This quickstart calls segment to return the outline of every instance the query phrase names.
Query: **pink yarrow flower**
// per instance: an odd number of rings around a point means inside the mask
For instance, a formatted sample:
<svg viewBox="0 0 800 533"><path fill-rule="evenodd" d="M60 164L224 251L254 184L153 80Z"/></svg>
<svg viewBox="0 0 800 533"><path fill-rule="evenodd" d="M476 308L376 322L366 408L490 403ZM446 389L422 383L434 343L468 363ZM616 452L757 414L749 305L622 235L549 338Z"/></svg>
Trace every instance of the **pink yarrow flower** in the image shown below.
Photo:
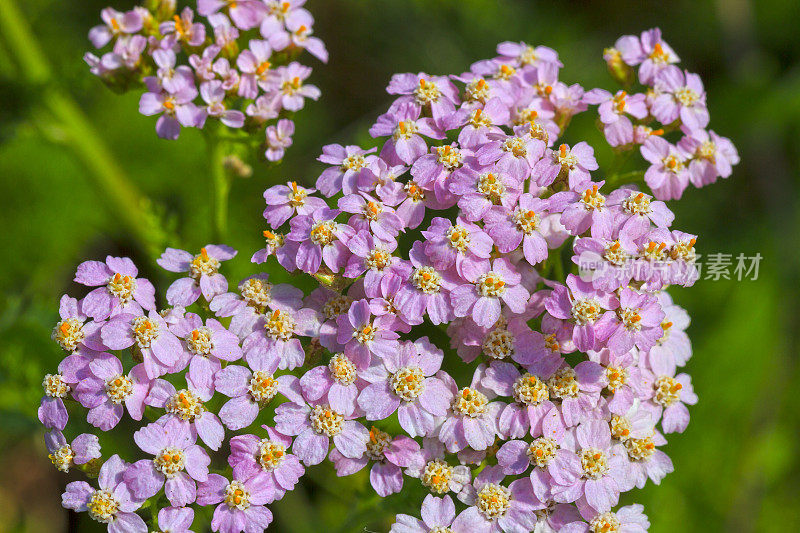
<svg viewBox="0 0 800 533"><path fill-rule="evenodd" d="M237 251L226 245L207 244L196 256L186 251L172 248L168 248L156 262L164 269L173 272L187 272L190 276L176 280L167 290L167 300L172 306L188 307L202 295L208 303L216 296L226 292L228 287L227 281L223 275L218 272L222 262L229 260L236 256Z"/></svg>
<svg viewBox="0 0 800 533"><path fill-rule="evenodd" d="M234 475L231 481L219 474L210 474L207 480L199 485L197 493L197 503L202 506L215 505L211 526L213 531L221 533L239 533L253 531L263 531L271 524L273 517L271 512L265 505L269 500L271 491L267 485L263 483L261 475L245 478Z"/></svg>
<svg viewBox="0 0 800 533"><path fill-rule="evenodd" d="M453 289L450 294L454 314L458 317L468 316L474 320L476 324L486 327L492 327L501 316L501 303L506 304L513 312L520 313L524 311L530 295L526 289L520 284L522 278L506 258L492 260L491 265L487 262L479 266L476 271L469 274L465 283Z"/></svg>
<svg viewBox="0 0 800 533"><path fill-rule="evenodd" d="M78 283L91 287L98 287L90 292L81 302L81 311L98 322L113 315L126 311L133 313L155 309L155 289L149 281L143 278L137 278L138 270L129 258L120 258L108 256L104 263L97 261L87 261L78 266L74 280Z"/></svg>
<svg viewBox="0 0 800 533"><path fill-rule="evenodd" d="M535 511L545 508L545 504L539 501L533 492L531 482L528 478L517 479L506 486L501 483L505 476L500 466L491 466L483 469L462 499L470 506L456 517L452 525L452 530L456 533L499 533L507 531L530 531L535 527L537 519Z"/></svg>
<svg viewBox="0 0 800 533"><path fill-rule="evenodd" d="M87 422L104 431L114 428L119 422L126 409L133 420L141 420L143 414L145 399L148 394L151 384L141 364L134 367L128 374L124 373L122 364L114 355L103 353L92 359L87 368L88 372L76 387L74 397L82 405L88 409Z"/></svg>
<svg viewBox="0 0 800 533"><path fill-rule="evenodd" d="M227 461L233 469L235 478L245 479L258 475L260 483L266 486L270 494L267 503L281 499L287 492L292 490L306 471L297 456L288 451L292 444L292 438L282 434L267 426L261 426L269 435L265 438L260 438L255 435L238 435L230 439L231 453Z"/></svg>
<svg viewBox="0 0 800 533"><path fill-rule="evenodd" d="M330 458L336 469L338 476L346 476L354 474L364 468L369 462L374 461L370 471L370 484L379 496L384 497L401 491L403 487L403 469L411 465L419 464L421 460L419 443L410 438L402 435L394 437L372 426L369 432L369 438L364 455L359 458L348 458L337 450L331 451Z"/></svg>
<svg viewBox="0 0 800 533"><path fill-rule="evenodd" d="M160 314L155 311L150 311L148 315L134 315L125 313L117 315L110 320L102 327L100 334L103 343L111 350L121 350L135 346L142 359L144 369L150 380L169 372L172 368L182 357L184 350L180 342L172 332Z"/></svg>
<svg viewBox="0 0 800 533"><path fill-rule="evenodd" d="M414 342L401 343L400 348L382 357L382 364L372 366L362 374L364 379L371 383L360 392L358 404L365 414L368 420L382 420L397 411L400 425L410 437L430 436L436 424L436 417L441 417L446 415L454 394L438 376L444 354L429 341L426 336Z"/></svg>
<svg viewBox="0 0 800 533"><path fill-rule="evenodd" d="M286 402L277 407L275 411L275 429L285 435L296 436L293 449L296 455L308 466L318 464L323 461L328 454L331 439L335 448L345 457L356 459L361 457L366 452L370 434L363 425L355 420L355 415L348 416L336 411L326 404L303 401L302 403Z"/></svg>
<svg viewBox="0 0 800 533"><path fill-rule="evenodd" d="M248 356L248 367L237 365L228 365L214 376L214 386L217 391L231 398L222 407L219 412L219 417L228 429L235 431L250 426L258 416L260 411L270 403L279 393L293 401L302 400L297 382L297 378L291 375L275 376L279 360L259 353L253 353Z"/></svg>
<svg viewBox="0 0 800 533"><path fill-rule="evenodd" d="M344 346L344 353L360 370L369 367L373 355L382 359L396 352L398 348L398 335L392 328L394 317L390 315L376 316L373 320L371 310L367 300L363 299L353 303L346 315L339 315L336 320L338 328L337 341Z"/></svg>
<svg viewBox="0 0 800 533"><path fill-rule="evenodd" d="M189 423L170 417L161 423L151 423L134 433L134 440L139 448L146 453L153 455L153 459L144 459L133 464L124 474L124 479L132 493L137 499L145 500L155 495L164 487L167 498L174 507L181 507L193 503L196 498L196 481L203 482L207 480L211 460L206 451L195 443L197 435L193 435Z"/></svg>
<svg viewBox="0 0 800 533"><path fill-rule="evenodd" d="M87 512L93 520L107 525L109 533L148 533L148 528L142 518L137 515L135 511L140 508L142 502L133 498L132 494L123 479L123 475L129 465L122 460L118 455L114 455L105 462L100 470L98 480L99 489L95 489L85 481L75 481L68 484L62 496L62 506L77 512Z"/></svg>

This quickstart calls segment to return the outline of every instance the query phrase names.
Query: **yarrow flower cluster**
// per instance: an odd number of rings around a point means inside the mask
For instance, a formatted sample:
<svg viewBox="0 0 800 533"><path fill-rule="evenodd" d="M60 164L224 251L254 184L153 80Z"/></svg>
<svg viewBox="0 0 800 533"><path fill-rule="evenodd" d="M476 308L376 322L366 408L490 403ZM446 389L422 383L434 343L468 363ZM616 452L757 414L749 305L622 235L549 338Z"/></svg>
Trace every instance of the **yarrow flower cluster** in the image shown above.
<svg viewBox="0 0 800 533"><path fill-rule="evenodd" d="M656 30L625 37L604 53L613 73L627 88L614 94L560 81L557 52L523 43L500 43L495 58L478 62L462 75L398 74L387 88L397 98L371 129L380 150L329 144L318 159L327 166L312 189L292 182L265 191L266 247L252 255L252 263L265 264L272 256L287 270L313 276L319 286L308 294L291 285L271 283L266 271L244 278L233 291L219 269L237 253L224 245L208 245L196 252L168 249L157 262L167 270L184 274L166 290L167 308L157 309L153 287L127 258L80 264L74 281L94 288L81 301L64 295L53 339L70 355L42 382L45 392L39 412L54 466L99 473L97 488L83 481L69 483L62 504L109 525L109 531L148 532L137 511L146 501L160 511L152 528L186 531L198 506L212 506L214 532L264 531L273 519L268 506L293 489L309 467L330 460L341 477L369 468L370 485L382 498L414 486L427 493L418 512L397 515L393 532L643 532L650 526L641 505L618 506L621 493L660 481L673 470L664 435L686 430L695 396L689 376L680 370L690 359L689 318L665 290L671 285L691 286L696 279L694 235L671 229L674 216L662 200L679 198L689 181L699 187L729 174L738 157L730 141L704 130L709 118L699 78L676 69L677 57ZM621 159L639 151L650 165L641 183L627 183L630 173L600 173L591 145L561 142L572 116L586 111L597 104L601 128ZM143 423L131 439L146 458L129 464L115 454L104 461L96 434L80 434L68 444L61 432L76 413L102 432L114 428L124 416ZM200 10L225 7L234 20L249 20L242 11L262 2L200 3ZM635 65L645 92L631 93ZM212 464L212 451L227 457L227 464ZM597 259L587 271L587 254Z"/></svg>
<svg viewBox="0 0 800 533"><path fill-rule="evenodd" d="M84 56L92 72L117 91L143 85L144 89L139 105L140 113L149 116L159 115L155 130L161 138L178 139L182 127L204 128L212 121L217 121L229 129L249 133L261 132L266 160L279 161L292 141L294 124L287 116L303 108L306 99L316 99L321 95L318 87L306 83L312 69L294 60L305 50L323 62L327 62L328 54L322 41L313 35L313 17L303 6L306 0L198 0L195 11L190 6L176 12L176 0L149 0L143 5L123 13L109 7L101 12L102 24L90 29L89 40L98 49L111 48L99 57L91 52Z"/></svg>

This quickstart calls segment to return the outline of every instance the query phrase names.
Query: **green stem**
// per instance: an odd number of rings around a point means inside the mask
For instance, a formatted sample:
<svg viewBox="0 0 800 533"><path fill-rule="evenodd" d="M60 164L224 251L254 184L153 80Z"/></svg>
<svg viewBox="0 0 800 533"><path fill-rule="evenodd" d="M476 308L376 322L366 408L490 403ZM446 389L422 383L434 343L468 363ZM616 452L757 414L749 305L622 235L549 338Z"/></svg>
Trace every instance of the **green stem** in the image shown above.
<svg viewBox="0 0 800 533"><path fill-rule="evenodd" d="M228 209L228 201L231 185L231 179L230 174L225 167L224 161L227 154L225 144L219 137L212 133L207 138L211 170L211 176L213 184L213 228L214 236L217 242L223 242L227 235Z"/></svg>
<svg viewBox="0 0 800 533"><path fill-rule="evenodd" d="M0 32L7 50L14 59L22 78L32 86L40 88L42 103L64 134L64 141L89 171L88 176L109 202L112 211L140 243L151 252L155 252L162 244L155 221L147 215L148 201L129 180L105 143L76 103L53 79L52 69L34 36L29 25L13 0L0 0Z"/></svg>
<svg viewBox="0 0 800 533"><path fill-rule="evenodd" d="M633 153L633 149L629 149L624 151L615 151L615 156L607 172L606 176L610 176L607 178L607 182L620 172Z"/></svg>
<svg viewBox="0 0 800 533"><path fill-rule="evenodd" d="M637 170L624 173L609 175L606 181L606 187L610 190L616 187L626 184L638 184L640 185L644 184L644 176L645 172L642 170Z"/></svg>

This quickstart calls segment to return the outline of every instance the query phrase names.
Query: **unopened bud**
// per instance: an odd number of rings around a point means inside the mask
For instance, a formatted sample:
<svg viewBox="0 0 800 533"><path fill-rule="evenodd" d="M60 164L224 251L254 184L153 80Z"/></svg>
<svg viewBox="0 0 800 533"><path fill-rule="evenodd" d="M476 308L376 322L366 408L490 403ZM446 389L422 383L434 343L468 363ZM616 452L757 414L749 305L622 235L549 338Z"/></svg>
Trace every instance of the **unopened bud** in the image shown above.
<svg viewBox="0 0 800 533"><path fill-rule="evenodd" d="M241 178L250 178L253 173L252 167L246 163L237 155L233 154L225 157L223 160L223 166L230 175Z"/></svg>
<svg viewBox="0 0 800 533"><path fill-rule="evenodd" d="M620 51L614 48L606 48L604 51L603 56L607 64L608 70L615 81L625 87L629 87L634 82L634 73L632 67L625 63L622 59Z"/></svg>

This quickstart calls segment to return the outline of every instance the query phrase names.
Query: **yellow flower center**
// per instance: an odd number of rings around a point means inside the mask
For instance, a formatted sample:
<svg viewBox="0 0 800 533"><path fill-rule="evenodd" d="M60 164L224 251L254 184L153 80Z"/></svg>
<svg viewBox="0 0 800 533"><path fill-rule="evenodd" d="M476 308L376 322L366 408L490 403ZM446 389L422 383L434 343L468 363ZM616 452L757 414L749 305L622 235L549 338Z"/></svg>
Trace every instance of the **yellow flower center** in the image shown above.
<svg viewBox="0 0 800 533"><path fill-rule="evenodd" d="M269 439L262 439L259 444L258 461L264 471L272 471L280 466L285 459L286 455L285 450L286 450L285 446Z"/></svg>
<svg viewBox="0 0 800 533"><path fill-rule="evenodd" d="M268 336L275 340L290 340L293 336L296 323L293 317L287 312L275 309L269 314L264 327Z"/></svg>
<svg viewBox="0 0 800 533"><path fill-rule="evenodd" d="M459 225L455 225L450 227L446 234L446 237L451 247L460 252L465 253L470 242L470 235L467 229Z"/></svg>
<svg viewBox="0 0 800 533"><path fill-rule="evenodd" d="M612 105L614 109L618 114L622 114L624 112L626 105L626 101L627 93L624 91L620 91L613 97L612 101Z"/></svg>
<svg viewBox="0 0 800 533"><path fill-rule="evenodd" d="M357 171L363 168L367 165L366 160L362 154L352 154L344 159L341 165L342 171Z"/></svg>
<svg viewBox="0 0 800 533"><path fill-rule="evenodd" d="M74 454L69 444L64 444L48 456L55 468L62 472L68 472L70 468L73 464Z"/></svg>
<svg viewBox="0 0 800 533"><path fill-rule="evenodd" d="M287 80L283 81L281 85L281 89L284 94L291 95L299 91L302 86L302 82L299 77L295 76L291 80Z"/></svg>
<svg viewBox="0 0 800 533"><path fill-rule="evenodd" d="M392 388L396 395L406 402L412 402L421 395L425 388L425 377L420 367L416 366L408 366L400 369L392 376L391 383Z"/></svg>
<svg viewBox="0 0 800 533"><path fill-rule="evenodd" d="M606 512L594 518L590 523L590 529L591 533L618 533L621 526L620 522L615 513L611 512Z"/></svg>
<svg viewBox="0 0 800 533"><path fill-rule="evenodd" d="M482 296L491 297L501 297L505 292L506 288L506 284L500 275L492 271L490 271L478 277L476 284L477 290Z"/></svg>
<svg viewBox="0 0 800 533"><path fill-rule="evenodd" d="M561 166L563 170L570 170L575 168L578 164L578 159L571 151L566 144L561 144L557 153L556 151L556 160Z"/></svg>
<svg viewBox="0 0 800 533"><path fill-rule="evenodd" d="M450 487L450 481L454 472L452 466L439 459L435 459L427 463L423 471L420 479L422 484L433 492L439 494L443 494L449 491Z"/></svg>
<svg viewBox="0 0 800 533"><path fill-rule="evenodd" d="M415 202L420 202L424 200L425 196L425 191L421 188L412 180L411 180L404 185L405 192L406 191L407 198L408 198Z"/></svg>
<svg viewBox="0 0 800 533"><path fill-rule="evenodd" d="M415 270L412 276L412 282L418 289L427 294L434 294L439 292L441 288L441 276L433 267L425 266Z"/></svg>
<svg viewBox="0 0 800 533"><path fill-rule="evenodd" d="M96 521L103 523L110 523L114 518L119 509L119 502L113 496L110 490L96 490L90 497L87 507L90 517Z"/></svg>
<svg viewBox="0 0 800 533"><path fill-rule="evenodd" d="M372 323L368 323L353 332L353 336L360 344L365 344L374 340L376 335L376 330Z"/></svg>
<svg viewBox="0 0 800 533"><path fill-rule="evenodd" d="M485 114L482 109L478 108L473 111L470 116L469 123L472 126L477 129L490 127L492 123L491 117Z"/></svg>
<svg viewBox="0 0 800 533"><path fill-rule="evenodd" d="M393 133L393 137L395 140L404 139L408 139L418 132L418 127L414 121L400 121L396 127Z"/></svg>
<svg viewBox="0 0 800 533"><path fill-rule="evenodd" d="M619 240L616 240L605 247L604 258L609 262L617 266L623 265L629 258L628 254L623 249Z"/></svg>
<svg viewBox="0 0 800 533"><path fill-rule="evenodd" d="M341 431L344 420L343 416L330 408L317 405L312 410L309 416L312 428L317 434L324 434L330 437L338 435Z"/></svg>
<svg viewBox="0 0 800 533"><path fill-rule="evenodd" d="M479 175L477 186L477 191L484 195L484 197L494 204L499 205L503 196L505 193L505 186L497 174L490 172Z"/></svg>
<svg viewBox="0 0 800 533"><path fill-rule="evenodd" d="M516 74L516 69L508 64L502 64L495 73L494 76L495 79L506 80L510 79L512 77Z"/></svg>
<svg viewBox="0 0 800 533"><path fill-rule="evenodd" d="M130 276L123 276L117 272L107 283L107 289L111 295L117 297L121 304L125 305L133 299L136 288L136 280Z"/></svg>
<svg viewBox="0 0 800 533"><path fill-rule="evenodd" d="M624 445L631 460L636 461L646 461L655 453L655 445L652 437L645 437L647 438L638 439L632 438L625 441Z"/></svg>
<svg viewBox="0 0 800 533"><path fill-rule="evenodd" d="M453 400L452 405L453 411L461 415L476 418L482 415L485 411L489 399L482 393L470 387L463 387L456 395Z"/></svg>
<svg viewBox="0 0 800 533"><path fill-rule="evenodd" d="M201 252L193 259L190 265L190 274L194 279L198 279L203 275L209 276L217 273L220 265L220 261L213 257L209 256L205 248L201 248Z"/></svg>
<svg viewBox="0 0 800 533"><path fill-rule="evenodd" d="M668 52L664 50L662 44L657 42L654 46L653 50L648 56L654 63L659 64L666 64L669 60L670 57Z"/></svg>
<svg viewBox="0 0 800 533"><path fill-rule="evenodd" d="M262 370L254 371L249 383L248 390L254 401L262 404L270 401L278 393L278 382L271 373Z"/></svg>
<svg viewBox="0 0 800 533"><path fill-rule="evenodd" d="M687 241L682 240L673 245L670 251L670 257L675 260L679 259L688 262L692 262L696 260L696 253L694 247L697 239L693 238Z"/></svg>
<svg viewBox="0 0 800 533"><path fill-rule="evenodd" d="M158 338L160 331L159 324L145 316L140 316L133 319L132 324L133 332L136 340L137 346L141 349L149 348L153 342Z"/></svg>
<svg viewBox="0 0 800 533"><path fill-rule="evenodd" d="M284 243L285 237L284 235L275 233L269 230L264 230L262 233L266 241L267 246L273 249L281 247Z"/></svg>
<svg viewBox="0 0 800 533"><path fill-rule="evenodd" d="M494 520L504 516L509 510L511 503L511 491L507 488L494 483L488 483L478 492L476 506L481 514L488 520Z"/></svg>
<svg viewBox="0 0 800 533"><path fill-rule="evenodd" d="M296 182L293 181L289 183L290 190L289 205L293 207L298 207L304 205L308 192L304 187L298 186Z"/></svg>
<svg viewBox="0 0 800 533"><path fill-rule="evenodd" d="M340 353L334 355L331 359L328 366L332 376L339 383L346 386L353 384L357 377L357 372L355 364L346 356Z"/></svg>
<svg viewBox="0 0 800 533"><path fill-rule="evenodd" d="M490 86L482 77L467 84L465 88L466 100L469 101L477 101L485 103L489 99L490 93Z"/></svg>
<svg viewBox="0 0 800 533"><path fill-rule="evenodd" d="M461 166L463 162L463 155L460 150L449 145L444 145L446 146L434 147L438 155L438 163L444 166L448 170L452 170Z"/></svg>
<svg viewBox="0 0 800 533"><path fill-rule="evenodd" d="M540 222L539 216L532 210L524 210L517 208L513 214L514 221L519 229L521 231L527 235L531 235L537 232Z"/></svg>
<svg viewBox="0 0 800 533"><path fill-rule="evenodd" d="M272 285L257 278L251 278L244 282L241 289L241 295L249 306L262 310L271 302L271 293Z"/></svg>
<svg viewBox="0 0 800 533"><path fill-rule="evenodd" d="M510 152L514 157L519 158L524 158L527 154L527 148L525 142L522 138L516 137L512 137L507 139L503 142L501 146L503 151Z"/></svg>
<svg viewBox="0 0 800 533"><path fill-rule="evenodd" d="M363 211L363 217L368 220L374 221L378 219L380 214L383 212L383 205L379 202L370 201L365 204Z"/></svg>
<svg viewBox="0 0 800 533"><path fill-rule="evenodd" d="M698 147L696 151L696 156L699 158L705 159L711 162L712 164L715 163L717 150L716 146L713 142L709 140L702 143Z"/></svg>
<svg viewBox="0 0 800 533"><path fill-rule="evenodd" d="M590 189L585 190L580 201L584 204L584 208L588 211L595 210L601 210L605 205L606 198L598 192L598 186L595 185Z"/></svg>
<svg viewBox="0 0 800 533"><path fill-rule="evenodd" d="M513 334L503 327L499 327L492 330L487 336L482 345L483 352L490 358L500 360L507 358L513 352L514 342L514 338Z"/></svg>
<svg viewBox="0 0 800 533"><path fill-rule="evenodd" d="M107 380L105 384L105 390L107 395L111 402L118 405L123 403L127 398L133 394L133 382L128 376L122 375L118 375Z"/></svg>
<svg viewBox="0 0 800 533"><path fill-rule="evenodd" d="M64 398L70 390L69 385L63 381L63 377L59 374L46 374L43 380L42 385L46 396L56 398Z"/></svg>
<svg viewBox="0 0 800 533"><path fill-rule="evenodd" d="M424 105L435 102L439 99L441 92L435 83L420 78L418 87L415 90L413 94L416 100L419 105Z"/></svg>
<svg viewBox="0 0 800 533"><path fill-rule="evenodd" d="M652 211L650 206L651 198L643 193L633 193L626 199L622 203L623 211L629 214L635 214L644 215L648 214Z"/></svg>
<svg viewBox="0 0 800 533"><path fill-rule="evenodd" d="M178 473L184 470L185 464L185 455L182 450L174 447L169 447L162 450L155 458L153 462L156 469L166 476L168 478L172 478Z"/></svg>
<svg viewBox="0 0 800 533"><path fill-rule="evenodd" d="M641 315L639 314L640 308L622 308L619 312L619 316L625 328L630 331L641 331Z"/></svg>
<svg viewBox="0 0 800 533"><path fill-rule="evenodd" d="M192 422L206 410L201 400L193 391L186 389L182 389L169 398L165 406L167 413L174 414L183 420Z"/></svg>
<svg viewBox="0 0 800 533"><path fill-rule="evenodd" d="M391 436L387 433L373 426L370 430L369 435L369 439L366 444L367 448L366 455L371 459L375 461L382 461L384 458L384 451L391 442Z"/></svg>
<svg viewBox="0 0 800 533"><path fill-rule="evenodd" d="M365 261L367 268L374 270L381 271L390 265L392 256L391 253L379 246L370 250Z"/></svg>
<svg viewBox="0 0 800 533"><path fill-rule="evenodd" d="M670 172L674 174L680 173L684 168L684 162L676 156L672 154L662 159L662 164L665 169Z"/></svg>
<svg viewBox="0 0 800 533"><path fill-rule="evenodd" d="M604 452L596 448L586 448L581 450L579 455L584 477L591 479L598 479L605 475L608 470L607 458Z"/></svg>
<svg viewBox="0 0 800 533"><path fill-rule="evenodd" d="M515 381L513 385L513 396L516 402L534 406L539 404L549 399L549 393L547 385L537 377L527 372Z"/></svg>
<svg viewBox="0 0 800 533"><path fill-rule="evenodd" d="M353 301L352 298L342 295L331 298L325 303L322 310L327 319L331 319L348 311Z"/></svg>
<svg viewBox="0 0 800 533"><path fill-rule="evenodd" d="M641 257L648 260L657 262L663 260L666 256L667 252L666 249L667 243L651 241L646 245L644 246L640 253Z"/></svg>
<svg viewBox="0 0 800 533"><path fill-rule="evenodd" d="M558 398L563 399L570 397L577 397L579 393L579 385L577 381L575 372L570 366L563 366L549 379L547 383L552 395Z"/></svg>
<svg viewBox="0 0 800 533"><path fill-rule="evenodd" d="M668 407L676 402L680 400L680 392L682 389L682 385L673 378L668 376L661 376L654 382L655 392L654 400L664 407Z"/></svg>
<svg viewBox="0 0 800 533"><path fill-rule="evenodd" d="M535 439L529 446L526 453L531 464L542 468L547 467L550 462L555 456L556 451L560 448L554 439L544 437L540 437Z"/></svg>
<svg viewBox="0 0 800 533"><path fill-rule="evenodd" d="M190 352L196 355L200 355L206 357L210 355L213 348L212 333L208 327L203 327L193 330L186 340Z"/></svg>
<svg viewBox="0 0 800 533"><path fill-rule="evenodd" d="M612 436L619 441L624 441L630 438L631 429L631 423L626 417L615 415L613 415L610 422L610 427Z"/></svg>
<svg viewBox="0 0 800 533"><path fill-rule="evenodd" d="M57 323L51 334L51 338L59 344L64 349L70 352L76 350L80 342L84 341L85 334L82 328L84 323L76 318L68 318Z"/></svg>
<svg viewBox="0 0 800 533"><path fill-rule="evenodd" d="M336 224L333 220L317 222L312 228L310 232L310 237L313 243L322 246L329 245L336 240L335 230Z"/></svg>
<svg viewBox="0 0 800 533"><path fill-rule="evenodd" d="M626 384L628 376L628 370L625 368L609 366L606 370L605 373L608 383L607 388L611 391L615 391Z"/></svg>
<svg viewBox="0 0 800 533"><path fill-rule="evenodd" d="M572 304L572 315L575 321L578 325L582 325L594 322L600 316L602 309L598 301L594 298L576 299Z"/></svg>
<svg viewBox="0 0 800 533"><path fill-rule="evenodd" d="M250 505L250 492L245 488L244 484L239 481L234 480L226 488L224 501L231 509L246 510Z"/></svg>
<svg viewBox="0 0 800 533"><path fill-rule="evenodd" d="M679 103L684 106L690 106L699 100L700 96L696 91L687 87L683 87L674 92L674 96L675 100Z"/></svg>

